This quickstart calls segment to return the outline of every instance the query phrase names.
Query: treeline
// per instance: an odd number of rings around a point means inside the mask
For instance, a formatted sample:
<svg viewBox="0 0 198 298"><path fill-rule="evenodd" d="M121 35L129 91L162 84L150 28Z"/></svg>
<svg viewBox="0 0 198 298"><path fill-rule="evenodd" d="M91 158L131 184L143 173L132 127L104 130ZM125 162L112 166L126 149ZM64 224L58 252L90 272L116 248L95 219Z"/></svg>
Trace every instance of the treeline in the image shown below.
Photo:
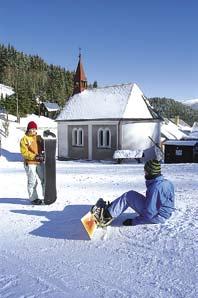
<svg viewBox="0 0 198 298"><path fill-rule="evenodd" d="M178 116L188 124L192 126L195 121L198 121L198 111L194 110L191 108L185 105L180 102L174 100L174 99L165 98L153 97L155 98L150 98L149 101L150 103L154 108L162 117L169 118L173 118L176 116Z"/></svg>
<svg viewBox="0 0 198 298"><path fill-rule="evenodd" d="M16 102L18 102L18 111L20 116L32 113L38 113L38 103L36 99L39 95L41 101L45 101L56 102L62 107L73 92L73 86L74 72L66 70L66 69L59 66L49 65L37 55L34 56L25 54L16 50L13 46L7 45L9 46L0 45L0 83L14 88L15 94L5 100L1 99L0 106L5 108L9 112L16 115Z"/></svg>

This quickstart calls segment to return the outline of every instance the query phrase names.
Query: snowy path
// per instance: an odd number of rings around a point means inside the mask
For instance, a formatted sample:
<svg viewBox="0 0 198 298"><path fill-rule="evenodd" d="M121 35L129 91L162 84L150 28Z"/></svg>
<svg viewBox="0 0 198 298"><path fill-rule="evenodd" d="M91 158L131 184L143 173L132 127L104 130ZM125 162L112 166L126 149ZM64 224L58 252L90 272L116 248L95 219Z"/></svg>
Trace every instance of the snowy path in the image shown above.
<svg viewBox="0 0 198 298"><path fill-rule="evenodd" d="M164 225L147 225L135 227L124 227L120 224L130 211L129 210L104 230L99 229L91 242L89 240L80 222L81 217L99 197L103 197L107 200L111 200L131 188L144 193L143 165L131 164L116 165L84 162L57 162L57 180L58 198L55 204L48 206L31 206L26 199L26 179L22 163L16 162L2 162L0 174L1 187L0 196L0 298L28 298L103 297L117 297L122 298L129 297L142 298L146 297L193 298L198 297L198 278L197 274L198 254L198 205L197 201L198 193L197 180L198 164L174 165L161 165L165 176L170 178L175 185L177 202L175 217Z"/></svg>

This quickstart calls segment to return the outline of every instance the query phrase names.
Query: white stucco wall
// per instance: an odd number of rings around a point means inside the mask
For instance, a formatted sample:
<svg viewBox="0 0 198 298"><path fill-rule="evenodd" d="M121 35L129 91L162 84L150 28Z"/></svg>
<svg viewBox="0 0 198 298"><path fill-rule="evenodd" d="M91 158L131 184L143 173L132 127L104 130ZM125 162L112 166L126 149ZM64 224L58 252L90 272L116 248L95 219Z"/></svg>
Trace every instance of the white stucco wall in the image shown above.
<svg viewBox="0 0 198 298"><path fill-rule="evenodd" d="M67 158L68 156L68 126L67 124L63 122L59 122L58 125L58 157L61 158Z"/></svg>
<svg viewBox="0 0 198 298"><path fill-rule="evenodd" d="M150 147L154 145L149 137L149 136L157 143L161 142L160 141L160 123L152 122L145 122L137 123L139 122L136 122L132 123L123 123L121 129L122 149L129 150L143 149L143 150Z"/></svg>

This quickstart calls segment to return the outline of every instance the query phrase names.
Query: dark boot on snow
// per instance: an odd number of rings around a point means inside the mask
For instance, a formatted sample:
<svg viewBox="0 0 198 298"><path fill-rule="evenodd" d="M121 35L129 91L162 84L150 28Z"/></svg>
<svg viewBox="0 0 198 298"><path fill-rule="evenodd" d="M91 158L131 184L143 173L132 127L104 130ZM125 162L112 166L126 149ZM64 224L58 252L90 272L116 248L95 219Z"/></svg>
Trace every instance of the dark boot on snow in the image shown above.
<svg viewBox="0 0 198 298"><path fill-rule="evenodd" d="M113 219L108 210L108 208L110 205L110 203L106 203L101 197L91 209L91 212L94 216L97 222L98 226L103 227L109 225L112 221Z"/></svg>
<svg viewBox="0 0 198 298"><path fill-rule="evenodd" d="M37 199L36 199L32 201L32 204L35 205L42 205L43 204L43 200Z"/></svg>

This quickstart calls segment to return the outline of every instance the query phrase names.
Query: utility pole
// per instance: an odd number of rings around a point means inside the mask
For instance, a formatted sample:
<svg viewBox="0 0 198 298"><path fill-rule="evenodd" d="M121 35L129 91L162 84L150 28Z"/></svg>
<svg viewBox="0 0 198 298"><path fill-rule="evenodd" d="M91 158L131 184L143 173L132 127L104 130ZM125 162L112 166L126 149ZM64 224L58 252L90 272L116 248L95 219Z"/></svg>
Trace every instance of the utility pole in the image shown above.
<svg viewBox="0 0 198 298"><path fill-rule="evenodd" d="M18 92L18 80L17 82L18 78L18 67L16 64L16 68L17 72L15 73L17 73L16 88L16 112L17 122L20 123L19 109L19 105Z"/></svg>
<svg viewBox="0 0 198 298"><path fill-rule="evenodd" d="M39 118L41 114L40 99L40 96L38 97L39 103Z"/></svg>
<svg viewBox="0 0 198 298"><path fill-rule="evenodd" d="M18 94L16 94L16 110L17 122L20 123L19 110L18 96Z"/></svg>

